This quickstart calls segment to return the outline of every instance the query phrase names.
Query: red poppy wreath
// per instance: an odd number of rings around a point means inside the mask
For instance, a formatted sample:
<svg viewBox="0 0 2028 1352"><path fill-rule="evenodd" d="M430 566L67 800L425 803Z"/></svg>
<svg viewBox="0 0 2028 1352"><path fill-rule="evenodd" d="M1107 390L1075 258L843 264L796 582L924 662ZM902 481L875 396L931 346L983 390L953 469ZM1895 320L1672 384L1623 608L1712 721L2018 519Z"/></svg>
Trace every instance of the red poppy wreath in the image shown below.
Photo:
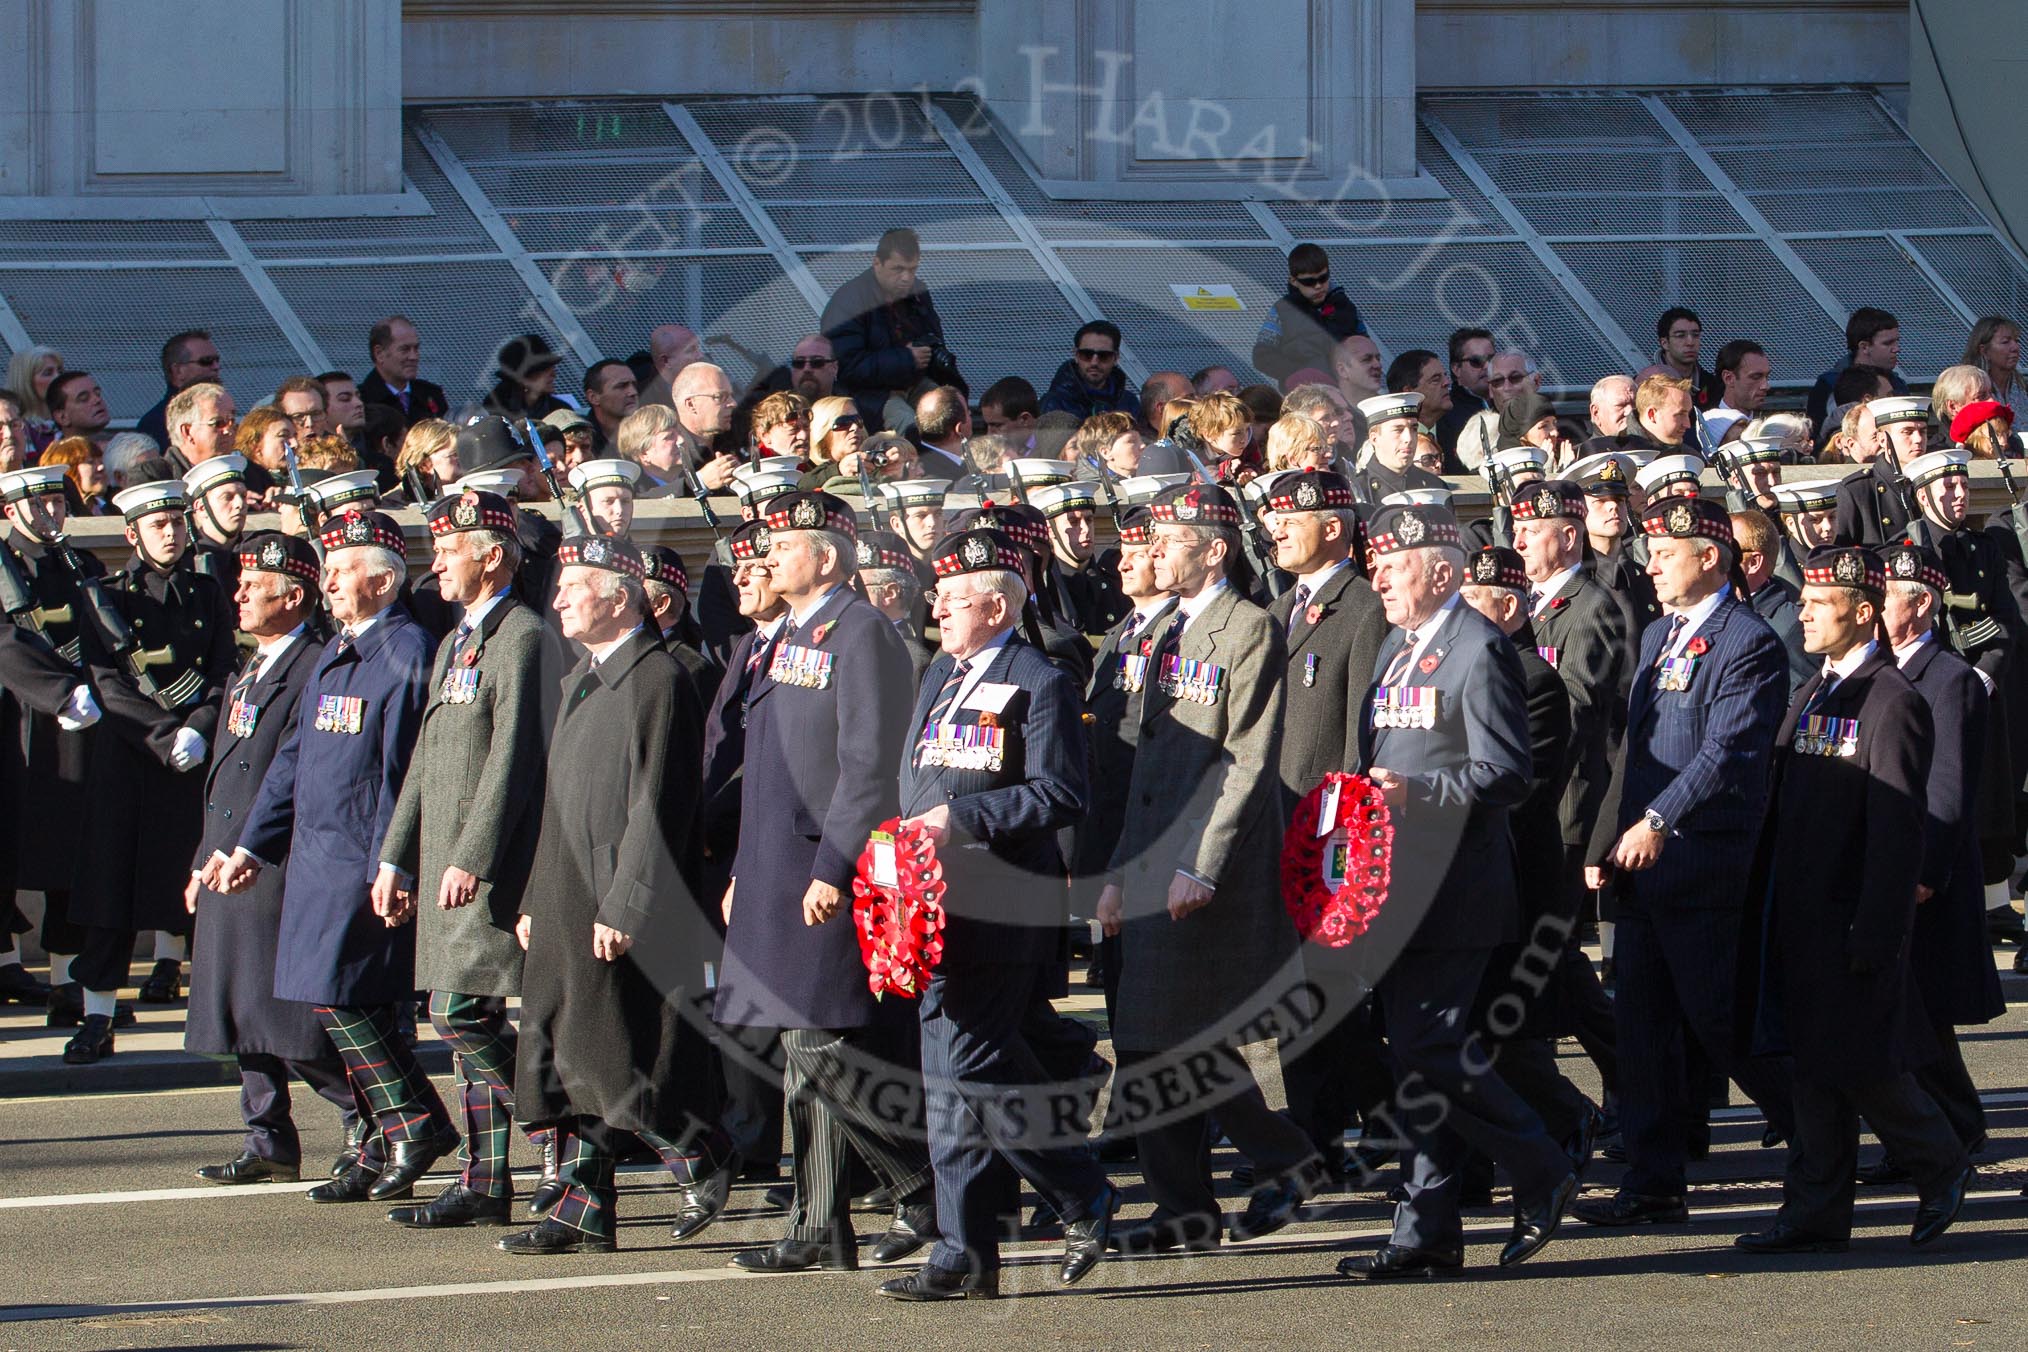
<svg viewBox="0 0 2028 1352"><path fill-rule="evenodd" d="M852 885L854 925L870 988L877 999L890 992L911 999L920 997L943 953L945 883L932 839L917 826L905 826L897 819L889 819L873 832L859 858Z"/></svg>
<svg viewBox="0 0 2028 1352"><path fill-rule="evenodd" d="M1365 934L1388 898L1394 828L1380 790L1364 776L1334 772L1299 803L1285 838L1280 868L1284 903L1301 937L1328 948L1344 947ZM1325 830L1324 813L1335 796L1335 814Z"/></svg>

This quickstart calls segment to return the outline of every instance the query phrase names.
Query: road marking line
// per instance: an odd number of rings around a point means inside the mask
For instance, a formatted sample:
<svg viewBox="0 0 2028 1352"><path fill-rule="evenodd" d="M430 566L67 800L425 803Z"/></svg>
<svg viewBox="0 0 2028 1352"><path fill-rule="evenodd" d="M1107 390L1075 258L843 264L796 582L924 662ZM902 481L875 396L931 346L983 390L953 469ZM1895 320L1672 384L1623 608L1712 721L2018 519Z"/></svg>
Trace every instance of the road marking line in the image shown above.
<svg viewBox="0 0 2028 1352"><path fill-rule="evenodd" d="M0 1306L0 1324L111 1317L186 1310L248 1308L285 1305L314 1306L453 1297L524 1294L590 1288L617 1288L662 1284L694 1284L759 1278L767 1275L728 1268L681 1269L449 1284L96 1304ZM1258 1240L1229 1242L1220 1252L1263 1253L1278 1249L1316 1249L1389 1238L1391 1227L1379 1226L1329 1231L1286 1232ZM1053 1240L1002 1246L1007 1266L1028 1266L1056 1263L1061 1246ZM1776 1205L1693 1208L1691 1221L1775 1214ZM1867 1198L1855 1203L1855 1215L1908 1207L1905 1198ZM1463 1227L1467 1235L1494 1237L1510 1233L1509 1220L1470 1222ZM1971 1192L1966 1201L2019 1200L2013 1189ZM1157 1259L1115 1260L1135 1263L1203 1260L1216 1255L1181 1254ZM883 1265L866 1261L863 1271L912 1270L914 1262ZM1594 1229L1573 1221L1566 1234L1586 1234ZM1616 1229L1596 1229L1599 1238L1627 1233ZM1652 1227L1652 1233L1664 1233L1681 1227Z"/></svg>

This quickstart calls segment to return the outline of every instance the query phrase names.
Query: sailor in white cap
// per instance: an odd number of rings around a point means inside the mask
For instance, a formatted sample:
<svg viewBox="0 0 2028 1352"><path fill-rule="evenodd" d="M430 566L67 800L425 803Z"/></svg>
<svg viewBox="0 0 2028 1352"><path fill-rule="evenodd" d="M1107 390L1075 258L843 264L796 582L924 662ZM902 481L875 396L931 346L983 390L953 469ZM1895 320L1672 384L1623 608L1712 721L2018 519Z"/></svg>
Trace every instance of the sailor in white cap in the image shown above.
<svg viewBox="0 0 2028 1352"><path fill-rule="evenodd" d="M629 535L634 515L636 495L644 471L638 462L622 458L604 458L580 462L568 472L568 483L602 533L612 536Z"/></svg>
<svg viewBox="0 0 2028 1352"><path fill-rule="evenodd" d="M85 784L90 803L70 907L71 920L86 927L85 941L70 973L83 989L84 1020L64 1053L68 1064L92 1064L113 1051L114 993L126 982L136 931L156 931L154 968L139 990L143 1003L171 1004L180 998L190 916L183 899L203 827L204 765L220 716L219 700L236 663L234 610L220 582L186 566L188 498L181 480L168 479L131 486L113 497L135 554L124 568L105 580L98 642L89 646L92 678L114 735L99 737Z"/></svg>
<svg viewBox="0 0 2028 1352"><path fill-rule="evenodd" d="M1028 490L1028 503L1047 519L1053 558L1044 571L1044 584L1054 589L1057 612L1082 634L1102 636L1132 608L1119 590L1116 561L1100 557L1096 548L1095 521L1099 503L1099 486L1093 481L1064 481ZM1066 467L1065 462L1048 462Z"/></svg>
<svg viewBox="0 0 2028 1352"><path fill-rule="evenodd" d="M1357 408L1368 424L1367 458L1351 478L1356 497L1370 510L1388 496L1411 488L1444 488L1443 479L1413 464L1422 395L1412 391L1375 396L1360 401Z"/></svg>
<svg viewBox="0 0 2028 1352"><path fill-rule="evenodd" d="M941 479L924 478L892 481L882 485L886 498L886 528L906 541L926 585L934 581L928 562L932 547L948 530L947 506L950 484Z"/></svg>
<svg viewBox="0 0 2028 1352"><path fill-rule="evenodd" d="M306 486L305 492L312 505L310 516L320 523L324 518L341 515L348 510L371 511L379 499L379 485L375 471L368 468L354 471L333 474Z"/></svg>
<svg viewBox="0 0 2028 1352"><path fill-rule="evenodd" d="M236 586L239 568L239 549L248 513L247 460L235 452L198 462L181 477L191 505L192 567L217 579L230 596Z"/></svg>
<svg viewBox="0 0 2028 1352"><path fill-rule="evenodd" d="M1511 503L1524 487L1542 481L1547 475L1549 453L1530 443L1493 451L1481 463L1480 468L1492 491L1493 509L1489 517L1476 519L1464 525L1466 546L1474 550L1490 546L1511 547L1513 543L1513 525Z"/></svg>
<svg viewBox="0 0 2028 1352"><path fill-rule="evenodd" d="M1700 495L1701 476L1706 464L1700 457L1683 454L1658 456L1637 472L1636 481L1647 505L1668 497L1695 497Z"/></svg>
<svg viewBox="0 0 2028 1352"><path fill-rule="evenodd" d="M69 918L69 902L88 802L83 792L91 727L103 716L85 670L82 648L88 613L77 577L67 567L59 540L67 520L66 469L60 464L0 472L0 512L4 512L4 533L0 533L0 601L8 621L0 626L0 726L5 728L6 776L14 783L35 785L35 792L16 795L7 829L14 833L15 887L42 893L45 903L39 940L51 963L49 988L27 977L12 936L25 928L10 889L0 907L0 941L0 997L26 1003L47 998L49 1028L75 1027L83 1017L82 994L70 971L84 940L83 930ZM78 551L69 554L90 579L104 573L95 555Z"/></svg>
<svg viewBox="0 0 2028 1352"><path fill-rule="evenodd" d="M1846 478L1839 487L1835 521L1838 542L1875 545L1899 543L1907 529L1911 512L1904 466L1928 450L1929 399L1918 396L1894 396L1875 399L1866 405L1882 435L1879 454L1864 469Z"/></svg>

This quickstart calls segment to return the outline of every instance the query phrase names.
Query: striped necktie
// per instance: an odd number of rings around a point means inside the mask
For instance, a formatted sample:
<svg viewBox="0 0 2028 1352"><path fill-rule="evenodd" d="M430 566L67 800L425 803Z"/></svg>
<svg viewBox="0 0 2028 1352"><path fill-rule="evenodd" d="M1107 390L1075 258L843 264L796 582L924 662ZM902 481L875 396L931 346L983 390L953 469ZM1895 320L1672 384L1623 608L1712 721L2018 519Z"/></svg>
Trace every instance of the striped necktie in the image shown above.
<svg viewBox="0 0 2028 1352"><path fill-rule="evenodd" d="M969 668L969 661L959 660L954 665L952 673L941 688L925 722L925 727L936 725L949 715Z"/></svg>
<svg viewBox="0 0 2028 1352"><path fill-rule="evenodd" d="M1672 616L1670 627L1653 669L1659 669L1672 653L1684 629L1687 619L1686 614L1678 613Z"/></svg>
<svg viewBox="0 0 2028 1352"><path fill-rule="evenodd" d="M1294 593L1294 602L1288 622L1288 634L1292 636L1298 624L1303 621L1312 592L1308 584L1300 582Z"/></svg>
<svg viewBox="0 0 2028 1352"><path fill-rule="evenodd" d="M1404 635L1404 645L1400 652L1396 655L1383 675L1380 684L1386 687L1396 686L1405 678L1414 660L1417 646L1415 633L1411 632Z"/></svg>

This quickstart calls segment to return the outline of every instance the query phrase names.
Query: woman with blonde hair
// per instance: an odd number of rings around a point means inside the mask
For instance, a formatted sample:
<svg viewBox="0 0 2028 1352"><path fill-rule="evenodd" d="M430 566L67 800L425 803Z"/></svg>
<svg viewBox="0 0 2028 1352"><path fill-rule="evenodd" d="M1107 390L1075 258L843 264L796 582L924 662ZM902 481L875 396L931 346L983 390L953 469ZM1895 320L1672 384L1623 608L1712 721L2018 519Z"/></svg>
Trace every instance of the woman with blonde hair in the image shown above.
<svg viewBox="0 0 2028 1352"><path fill-rule="evenodd" d="M1266 442L1266 465L1269 472L1296 469L1324 469L1330 467L1331 454L1330 439L1321 422L1301 414L1285 413L1268 430Z"/></svg>
<svg viewBox="0 0 2028 1352"><path fill-rule="evenodd" d="M864 441L864 422L853 399L841 396L830 396L818 400L810 410L809 458L821 465L835 465L838 472L849 475L857 472L856 456Z"/></svg>
<svg viewBox="0 0 2028 1352"><path fill-rule="evenodd" d="M417 422L408 429L395 459L396 472L413 505L420 507L437 498L461 473L455 427L443 419L427 418ZM415 498L419 490L423 497Z"/></svg>
<svg viewBox="0 0 2028 1352"><path fill-rule="evenodd" d="M46 402L46 392L50 383L65 371L63 354L52 348L38 345L25 348L11 356L7 365L6 380L7 389L18 398L28 425L29 459L53 443L58 435Z"/></svg>
<svg viewBox="0 0 2028 1352"><path fill-rule="evenodd" d="M2019 424L2028 414L2028 386L2024 386L2019 371L2021 329L2017 322L2004 316L1987 316L1977 321L1967 341L1963 362L1987 373L1993 384L1993 398L2009 406L2013 423Z"/></svg>

